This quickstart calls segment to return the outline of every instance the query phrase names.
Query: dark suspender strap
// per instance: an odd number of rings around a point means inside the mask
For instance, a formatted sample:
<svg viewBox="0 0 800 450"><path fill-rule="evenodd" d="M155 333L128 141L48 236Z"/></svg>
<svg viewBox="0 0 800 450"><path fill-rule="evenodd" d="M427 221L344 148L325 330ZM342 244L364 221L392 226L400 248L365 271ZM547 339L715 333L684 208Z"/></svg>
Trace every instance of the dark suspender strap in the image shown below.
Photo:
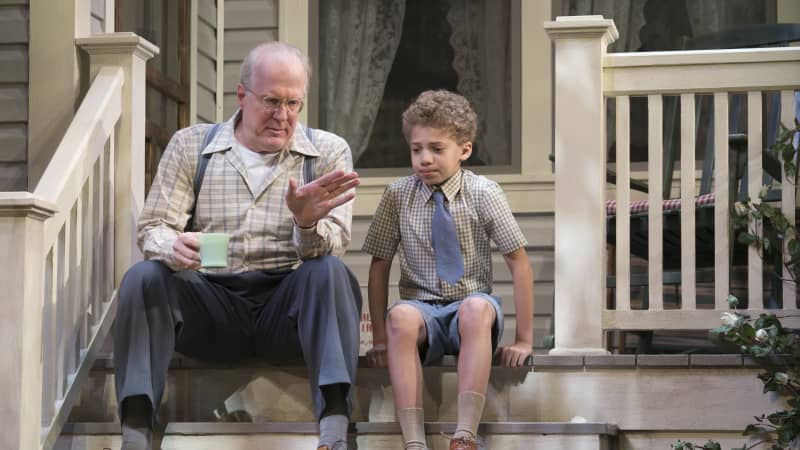
<svg viewBox="0 0 800 450"><path fill-rule="evenodd" d="M303 169L304 175L304 184L307 184L311 182L315 179L314 174L314 168L316 157L306 156L304 159L304 165ZM306 126L305 129L306 135L309 141L313 145L315 145L313 137L314 135L313 128Z"/></svg>
<svg viewBox="0 0 800 450"><path fill-rule="evenodd" d="M207 132L198 153L198 161L193 185L194 195L195 199L192 208L190 217L185 228L186 231L192 231L194 223L194 218L200 190L202 186L204 175L209 161L213 153L203 154L203 152L213 139L223 124L221 123L216 123Z"/></svg>

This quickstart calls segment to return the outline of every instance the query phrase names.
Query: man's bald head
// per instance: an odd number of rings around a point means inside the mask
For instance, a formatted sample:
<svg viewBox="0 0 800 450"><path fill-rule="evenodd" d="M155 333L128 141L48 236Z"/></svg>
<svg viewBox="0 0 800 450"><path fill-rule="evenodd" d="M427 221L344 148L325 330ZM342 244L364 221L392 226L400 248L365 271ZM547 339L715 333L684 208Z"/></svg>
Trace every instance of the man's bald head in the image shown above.
<svg viewBox="0 0 800 450"><path fill-rule="evenodd" d="M293 45L279 41L271 41L259 45L251 50L245 58L241 66L240 83L245 87L250 89L253 81L253 73L263 62L268 61L269 64L292 64L294 63L302 65L305 76L305 90L307 93L312 72L310 62L307 56L303 52Z"/></svg>

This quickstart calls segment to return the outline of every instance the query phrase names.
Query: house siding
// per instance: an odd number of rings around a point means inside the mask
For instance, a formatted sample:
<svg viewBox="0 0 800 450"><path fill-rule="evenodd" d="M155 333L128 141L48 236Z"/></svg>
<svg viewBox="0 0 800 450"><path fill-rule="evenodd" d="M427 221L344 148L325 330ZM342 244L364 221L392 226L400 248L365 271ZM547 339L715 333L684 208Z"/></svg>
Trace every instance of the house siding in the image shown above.
<svg viewBox="0 0 800 450"><path fill-rule="evenodd" d="M238 81L241 63L250 49L259 44L266 41L273 41L278 39L278 0L225 0L224 68L224 117L228 117L235 111L238 106L236 98L236 88Z"/></svg>
<svg viewBox="0 0 800 450"><path fill-rule="evenodd" d="M27 0L0 0L0 191L15 191L27 189L27 128L28 118L29 6Z"/></svg>
<svg viewBox="0 0 800 450"><path fill-rule="evenodd" d="M197 122L205 122L210 123L216 121L216 106L217 72L216 68L217 54L216 50L217 46L216 38L217 28L217 12L215 0L198 0L198 9L197 50Z"/></svg>

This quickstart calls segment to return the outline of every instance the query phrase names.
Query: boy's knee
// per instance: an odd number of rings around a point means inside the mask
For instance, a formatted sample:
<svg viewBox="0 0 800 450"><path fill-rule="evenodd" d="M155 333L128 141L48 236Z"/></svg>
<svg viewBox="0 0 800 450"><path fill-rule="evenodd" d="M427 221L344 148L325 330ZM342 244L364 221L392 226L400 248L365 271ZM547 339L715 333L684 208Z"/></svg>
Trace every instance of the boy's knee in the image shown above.
<svg viewBox="0 0 800 450"><path fill-rule="evenodd" d="M483 328L490 329L494 321L494 308L488 300L482 297L477 296L473 297L468 297L462 301L458 311L459 329L466 328L472 330L479 328Z"/></svg>
<svg viewBox="0 0 800 450"><path fill-rule="evenodd" d="M418 310L410 305L402 304L393 307L388 313L386 320L388 333L399 337L404 336L413 337L417 336L424 324L421 316Z"/></svg>

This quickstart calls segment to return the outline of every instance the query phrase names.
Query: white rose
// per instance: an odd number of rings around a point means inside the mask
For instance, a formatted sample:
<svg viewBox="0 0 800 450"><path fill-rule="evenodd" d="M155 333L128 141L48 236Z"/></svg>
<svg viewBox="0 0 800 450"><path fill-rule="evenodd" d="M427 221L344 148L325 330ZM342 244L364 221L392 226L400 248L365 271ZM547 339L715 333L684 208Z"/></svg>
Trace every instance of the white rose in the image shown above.
<svg viewBox="0 0 800 450"><path fill-rule="evenodd" d="M755 341L762 344L768 341L769 337L769 335L767 331L763 329L758 329L755 335Z"/></svg>
<svg viewBox="0 0 800 450"><path fill-rule="evenodd" d="M736 215L741 216L747 215L748 209L742 202L737 201L736 203L735 201L734 207Z"/></svg>
<svg viewBox="0 0 800 450"><path fill-rule="evenodd" d="M737 325L739 316L738 315L733 313L725 312L721 317L722 324L728 326L735 326Z"/></svg>
<svg viewBox="0 0 800 450"><path fill-rule="evenodd" d="M787 385L789 382L789 377L786 373L780 372L776 372L774 376L775 382L781 385Z"/></svg>
<svg viewBox="0 0 800 450"><path fill-rule="evenodd" d="M759 194L759 198L764 199L767 197L769 186L765 185L763 185L760 190Z"/></svg>

